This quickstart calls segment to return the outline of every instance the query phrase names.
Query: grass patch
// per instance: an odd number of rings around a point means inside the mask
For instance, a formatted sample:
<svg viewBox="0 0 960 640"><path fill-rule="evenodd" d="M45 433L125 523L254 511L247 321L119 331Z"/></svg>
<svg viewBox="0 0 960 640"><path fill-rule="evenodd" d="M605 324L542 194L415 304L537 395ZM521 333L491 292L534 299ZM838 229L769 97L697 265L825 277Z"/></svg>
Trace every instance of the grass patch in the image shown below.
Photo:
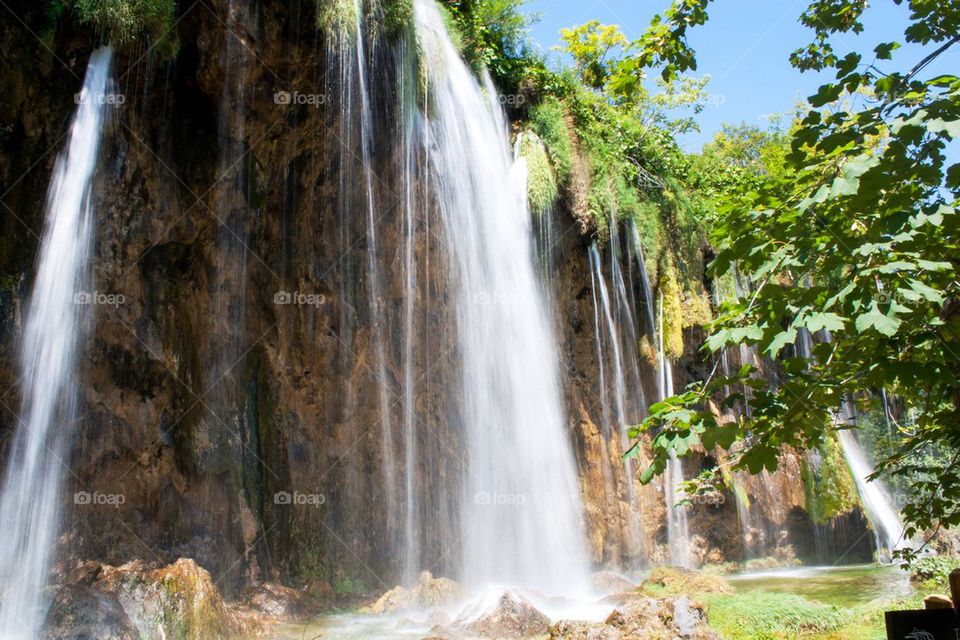
<svg viewBox="0 0 960 640"><path fill-rule="evenodd" d="M782 640L799 637L816 637L839 630L849 618L848 614L837 607L821 604L793 594L752 592L732 595L709 595L704 598L708 609L708 619L711 627L720 633L728 640Z"/></svg>

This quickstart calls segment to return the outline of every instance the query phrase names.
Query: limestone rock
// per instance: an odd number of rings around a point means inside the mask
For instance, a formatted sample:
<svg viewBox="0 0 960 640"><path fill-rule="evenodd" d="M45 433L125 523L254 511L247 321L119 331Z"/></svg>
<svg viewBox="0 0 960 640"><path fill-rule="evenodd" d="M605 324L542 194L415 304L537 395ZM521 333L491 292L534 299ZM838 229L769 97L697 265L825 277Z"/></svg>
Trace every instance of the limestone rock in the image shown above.
<svg viewBox="0 0 960 640"><path fill-rule="evenodd" d="M483 638L526 638L543 635L549 633L550 621L548 617L534 607L530 602L513 592L508 591L501 595L494 609L465 625L465 630L470 634Z"/></svg>
<svg viewBox="0 0 960 640"><path fill-rule="evenodd" d="M463 599L463 593L459 584L447 578L435 578L429 571L425 571L420 574L417 585L411 589L406 589L400 586L394 588L385 593L375 602L364 610L377 615L418 608L425 609L453 605Z"/></svg>
<svg viewBox="0 0 960 640"><path fill-rule="evenodd" d="M230 622L227 610L208 572L190 559L182 558L170 565L156 569L147 569L142 562L136 561L117 567L103 566L94 587L114 595L139 631L141 638L181 638L185 640L204 640L221 637L236 637Z"/></svg>
<svg viewBox="0 0 960 640"><path fill-rule="evenodd" d="M116 596L93 588L83 584L74 584L61 587L54 596L44 624L42 635L43 640L138 640L140 636L136 627L127 615Z"/></svg>
<svg viewBox="0 0 960 640"><path fill-rule="evenodd" d="M250 609L261 614L284 620L297 620L310 613L306 595L300 591L274 583L265 583L260 585L246 589L243 594L243 601Z"/></svg>
<svg viewBox="0 0 960 640"><path fill-rule="evenodd" d="M562 620L551 626L549 631L551 640L620 640L624 638L623 634L616 628L603 624L575 621Z"/></svg>

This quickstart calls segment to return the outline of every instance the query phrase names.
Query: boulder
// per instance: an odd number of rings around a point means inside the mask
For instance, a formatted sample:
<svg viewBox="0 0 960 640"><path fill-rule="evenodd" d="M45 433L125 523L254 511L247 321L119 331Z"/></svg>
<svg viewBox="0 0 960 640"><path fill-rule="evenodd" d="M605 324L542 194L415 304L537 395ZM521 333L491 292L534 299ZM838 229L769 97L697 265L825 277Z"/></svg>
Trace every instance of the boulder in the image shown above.
<svg viewBox="0 0 960 640"><path fill-rule="evenodd" d="M363 610L377 615L413 609L426 609L449 606L455 604L463 599L463 592L459 584L452 580L445 578L435 578L429 571L424 571L419 576L417 585L411 589L406 589L398 586L385 593L376 601Z"/></svg>
<svg viewBox="0 0 960 640"><path fill-rule="evenodd" d="M118 567L102 566L93 587L115 596L143 638L156 639L165 637L187 640L205 640L210 638L237 637L236 629L231 625L227 610L208 572L192 560L181 558L174 563L157 569L149 569L139 560Z"/></svg>
<svg viewBox="0 0 960 640"><path fill-rule="evenodd" d="M275 583L265 583L245 589L242 595L243 602L253 611L268 616L282 620L297 620L310 613L308 598L303 592Z"/></svg>
<svg viewBox="0 0 960 640"><path fill-rule="evenodd" d="M116 596L83 584L74 584L61 587L55 593L40 636L45 640L139 640L140 636L136 627L127 615Z"/></svg>
<svg viewBox="0 0 960 640"><path fill-rule="evenodd" d="M529 602L516 593L508 591L501 595L495 607L488 612L481 615L464 626L465 631L474 636L485 638L525 638L544 635L549 633L550 621L548 617L538 610Z"/></svg>
<svg viewBox="0 0 960 640"><path fill-rule="evenodd" d="M663 598L653 598L638 596L630 599L611 613L606 620L606 624L618 630L624 638L643 638L649 640L672 640L679 638L694 640L719 640L719 636L707 627L707 618L704 606L691 600L686 596Z"/></svg>

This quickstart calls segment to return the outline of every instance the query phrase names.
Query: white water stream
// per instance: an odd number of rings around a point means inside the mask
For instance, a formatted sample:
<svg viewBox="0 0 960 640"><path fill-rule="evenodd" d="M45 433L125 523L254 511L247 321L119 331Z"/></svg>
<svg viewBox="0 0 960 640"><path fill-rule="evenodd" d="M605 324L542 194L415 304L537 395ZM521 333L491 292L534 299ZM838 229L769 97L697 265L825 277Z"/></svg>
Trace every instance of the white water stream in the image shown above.
<svg viewBox="0 0 960 640"><path fill-rule="evenodd" d="M20 356L21 411L9 456L0 501L0 638L7 640L34 640L38 635L49 602L43 592L49 572L59 523L60 497L63 476L68 464L70 435L76 416L76 369L78 348L84 337L84 312L90 296L89 269L94 214L91 199L91 185L96 166L105 117L111 50L103 47L91 55L79 103L71 125L67 148L57 159L48 192L44 230L40 245L36 274L25 320Z"/></svg>
<svg viewBox="0 0 960 640"><path fill-rule="evenodd" d="M578 479L561 402L556 341L534 264L531 219L527 206L525 162L512 160L505 119L490 81L481 87L452 44L438 7L430 0L415 0L415 21L430 113L424 116L430 139L428 161L446 240L455 298L461 378L459 398L465 435L466 476L463 483L462 528L462 583L477 593L489 585L507 585L555 594L571 594L586 590L587 564Z"/></svg>

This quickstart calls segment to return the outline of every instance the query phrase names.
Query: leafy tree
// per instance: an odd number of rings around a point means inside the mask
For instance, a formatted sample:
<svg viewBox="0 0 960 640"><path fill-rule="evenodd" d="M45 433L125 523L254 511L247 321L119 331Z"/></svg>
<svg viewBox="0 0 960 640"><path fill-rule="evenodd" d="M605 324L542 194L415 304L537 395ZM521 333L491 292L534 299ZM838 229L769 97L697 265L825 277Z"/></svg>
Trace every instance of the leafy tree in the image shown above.
<svg viewBox="0 0 960 640"><path fill-rule="evenodd" d="M714 353L735 345L752 345L777 363L778 384L773 386L746 367L728 378L717 374L652 407L650 416L633 433L652 432L655 460L644 476L645 481L664 468L671 451L683 452L695 444L728 449L732 467L756 472L775 469L781 446L822 447L831 431L845 426L839 422L846 402L864 406L883 391L899 399L913 419L896 421L893 447L878 466L890 473L914 478L910 499L903 511L910 535L960 523L960 298L960 232L955 205L960 183L960 165L951 160L947 149L960 135L960 79L952 75L924 77L924 70L960 40L960 4L954 1L910 0L905 40L928 48L923 58L901 69L890 69L898 42L880 42L869 55L862 52L837 53L833 42L835 34L863 31L864 0L816 0L800 18L815 31L813 43L793 54L792 63L800 69L832 69L836 77L808 99L808 111L791 131L787 171L760 173L754 189L728 193L712 238L719 251L710 271L716 279L737 274L752 285L744 297L722 305L705 348ZM736 165L753 166L759 153L747 134L724 150ZM714 401L728 408L746 401L751 408L729 423L719 418ZM805 332L815 337L810 359L800 358L795 345ZM948 457L927 455L937 449L950 452ZM724 392L747 387L751 394Z"/></svg>

